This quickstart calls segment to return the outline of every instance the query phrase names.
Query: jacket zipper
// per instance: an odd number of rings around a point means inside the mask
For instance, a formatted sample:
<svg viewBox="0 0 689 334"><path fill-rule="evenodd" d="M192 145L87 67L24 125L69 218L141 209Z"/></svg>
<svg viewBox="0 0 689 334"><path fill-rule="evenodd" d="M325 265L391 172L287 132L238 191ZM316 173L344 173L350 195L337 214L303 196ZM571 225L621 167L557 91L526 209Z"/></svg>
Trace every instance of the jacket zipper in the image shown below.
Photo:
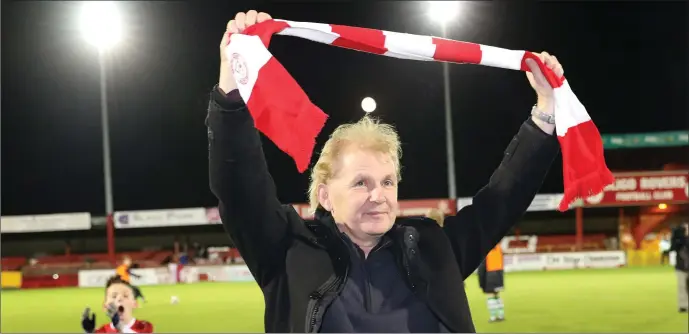
<svg viewBox="0 0 689 334"><path fill-rule="evenodd" d="M327 293L339 284L341 278L334 274L325 284L310 296L311 299L308 306L307 311L308 317L307 315L306 332L308 333L312 332L317 320L317 315L320 308L320 303L325 295Z"/></svg>
<svg viewBox="0 0 689 334"><path fill-rule="evenodd" d="M339 288L337 292L339 294L347 278L349 270L349 266L345 264L345 269L342 276L338 276L336 272L320 287L310 296L310 301L307 308L307 314L305 330L308 334L313 331L317 321L317 317L321 307L321 303L326 294L335 288ZM338 261L342 259L338 257Z"/></svg>
<svg viewBox="0 0 689 334"><path fill-rule="evenodd" d="M316 299L311 299L309 303L307 319L305 327L305 332L308 333L312 332L314 325L315 327L316 319L316 315L319 309L319 307L318 303L321 296L320 295L316 296L317 295L313 293L312 298L318 298Z"/></svg>
<svg viewBox="0 0 689 334"><path fill-rule="evenodd" d="M372 308L371 293L371 279L369 270L366 263L367 258L363 256L363 252L361 252L361 260L359 263L363 272L366 276L366 283L364 289L364 296L365 310L370 312ZM376 252L383 248L387 246L387 241L383 241L373 248L368 255L369 257Z"/></svg>
<svg viewBox="0 0 689 334"><path fill-rule="evenodd" d="M362 263L361 266L362 266L362 270L366 276L366 283L364 289L364 298L365 306L364 306L366 311L371 312L372 307L371 294L371 287L370 276L365 263Z"/></svg>
<svg viewBox="0 0 689 334"><path fill-rule="evenodd" d="M402 248L402 264L405 270L406 277L409 284L414 294L417 294L416 285L413 281L411 276L411 272L408 258L405 254L405 250L406 249ZM436 311L434 306L430 304L424 296L423 300L432 312L438 319L448 330L453 331L448 324L446 320L441 314Z"/></svg>
<svg viewBox="0 0 689 334"><path fill-rule="evenodd" d="M406 253L406 249L403 247L401 247L401 254L400 254L402 258L402 266L404 267L407 280L413 292L416 293L416 287L411 276L411 275L408 256L407 258Z"/></svg>

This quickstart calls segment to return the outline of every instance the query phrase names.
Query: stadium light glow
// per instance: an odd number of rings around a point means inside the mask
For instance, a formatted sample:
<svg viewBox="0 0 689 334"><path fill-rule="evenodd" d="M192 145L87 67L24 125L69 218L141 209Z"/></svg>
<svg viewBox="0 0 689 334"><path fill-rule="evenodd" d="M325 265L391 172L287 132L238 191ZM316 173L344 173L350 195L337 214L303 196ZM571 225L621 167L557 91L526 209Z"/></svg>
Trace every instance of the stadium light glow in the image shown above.
<svg viewBox="0 0 689 334"><path fill-rule="evenodd" d="M661 204L658 204L658 209L663 210L667 209L667 204L663 203L659 203Z"/></svg>
<svg viewBox="0 0 689 334"><path fill-rule="evenodd" d="M362 100L361 105L362 109L367 113L371 113L371 112L375 111L377 105L375 100L370 97L366 97Z"/></svg>
<svg viewBox="0 0 689 334"><path fill-rule="evenodd" d="M122 27L121 18L117 7L115 3L111 1L89 1L83 3L80 19L80 29L83 36L86 41L98 48L99 51L104 51L111 48L121 40L122 36Z"/></svg>
<svg viewBox="0 0 689 334"><path fill-rule="evenodd" d="M461 10L462 4L458 1L428 1L429 7L428 14L430 19L443 25L447 24L459 15Z"/></svg>

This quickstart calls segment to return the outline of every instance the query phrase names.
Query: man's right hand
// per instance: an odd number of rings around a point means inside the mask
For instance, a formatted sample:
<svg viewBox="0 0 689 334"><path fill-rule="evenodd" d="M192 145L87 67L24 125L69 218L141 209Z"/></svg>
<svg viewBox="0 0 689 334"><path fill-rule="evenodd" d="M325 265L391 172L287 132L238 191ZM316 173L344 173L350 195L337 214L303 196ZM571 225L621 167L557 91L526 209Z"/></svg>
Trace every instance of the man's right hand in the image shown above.
<svg viewBox="0 0 689 334"><path fill-rule="evenodd" d="M95 319L96 316L95 313L91 313L91 309L87 307L84 311L83 315L82 316L82 329L87 333L93 333L95 329L96 324Z"/></svg>
<svg viewBox="0 0 689 334"><path fill-rule="evenodd" d="M258 23L264 22L273 18L268 14L263 12L259 13L253 9L245 13L241 12L236 14L234 19L228 22L220 44L220 58L221 62L220 67L220 72L218 86L225 94L237 88L237 86L232 73L232 69L230 61L225 53L225 47L227 46L230 33L242 33L246 28Z"/></svg>

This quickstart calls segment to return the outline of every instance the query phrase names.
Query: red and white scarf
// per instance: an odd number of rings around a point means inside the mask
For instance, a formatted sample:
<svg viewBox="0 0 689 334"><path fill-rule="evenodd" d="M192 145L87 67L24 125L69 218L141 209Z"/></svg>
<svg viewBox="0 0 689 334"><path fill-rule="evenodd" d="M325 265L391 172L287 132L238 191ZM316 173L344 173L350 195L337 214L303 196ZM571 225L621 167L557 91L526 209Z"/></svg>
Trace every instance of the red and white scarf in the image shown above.
<svg viewBox="0 0 689 334"><path fill-rule="evenodd" d="M295 160L298 170L303 173L308 167L315 145L315 140L325 123L327 116L322 110L313 104L298 84L267 49L273 34L293 36L345 48L398 58L427 61L439 61L476 64L515 70L528 71L525 60L533 59L554 89L556 131L563 155L564 196L559 207L559 211L566 211L574 200L599 193L614 180L604 160L602 140L599 132L584 107L575 95L564 77L559 78L531 52L504 49L495 47L428 36L415 35L363 28L318 23L298 22L274 19L253 25L240 34L231 34L225 51L230 61L238 89L250 112L258 129Z"/></svg>

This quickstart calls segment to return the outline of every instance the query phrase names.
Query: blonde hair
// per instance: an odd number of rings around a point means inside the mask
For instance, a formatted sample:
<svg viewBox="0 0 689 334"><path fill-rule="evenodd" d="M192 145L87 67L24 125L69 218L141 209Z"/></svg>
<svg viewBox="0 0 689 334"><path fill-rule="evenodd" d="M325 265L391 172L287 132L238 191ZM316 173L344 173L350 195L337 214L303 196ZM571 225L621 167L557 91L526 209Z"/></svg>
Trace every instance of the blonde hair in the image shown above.
<svg viewBox="0 0 689 334"><path fill-rule="evenodd" d="M433 208L435 209L431 209L426 213L426 217L434 220L441 226L443 226L445 214L439 209Z"/></svg>
<svg viewBox="0 0 689 334"><path fill-rule="evenodd" d="M338 126L326 142L315 165L312 169L308 193L309 197L310 211L313 212L319 207L318 192L318 185L327 183L334 175L334 165L342 151L351 144L359 144L359 147L386 154L390 156L395 165L398 182L401 181L401 173L400 160L402 155L402 151L398 133L392 125L383 123L369 116L365 116L356 123L351 123Z"/></svg>

